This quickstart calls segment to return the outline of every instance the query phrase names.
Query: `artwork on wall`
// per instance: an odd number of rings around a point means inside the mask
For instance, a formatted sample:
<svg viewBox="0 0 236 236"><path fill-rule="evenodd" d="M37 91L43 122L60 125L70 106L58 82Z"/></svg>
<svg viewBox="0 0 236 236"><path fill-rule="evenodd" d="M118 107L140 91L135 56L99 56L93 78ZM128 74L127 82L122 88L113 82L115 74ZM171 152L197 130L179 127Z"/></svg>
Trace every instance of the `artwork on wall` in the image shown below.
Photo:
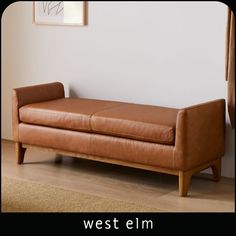
<svg viewBox="0 0 236 236"><path fill-rule="evenodd" d="M58 25L78 25L82 26L87 24L87 2L85 1L35 1L34 4L34 22L37 24Z"/></svg>

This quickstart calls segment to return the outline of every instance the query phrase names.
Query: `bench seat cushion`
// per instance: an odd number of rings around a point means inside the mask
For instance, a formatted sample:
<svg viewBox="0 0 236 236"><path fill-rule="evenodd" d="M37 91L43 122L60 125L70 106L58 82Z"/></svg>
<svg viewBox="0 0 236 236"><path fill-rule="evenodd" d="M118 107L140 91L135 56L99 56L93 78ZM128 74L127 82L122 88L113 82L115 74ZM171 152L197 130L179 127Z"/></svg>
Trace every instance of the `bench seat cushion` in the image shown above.
<svg viewBox="0 0 236 236"><path fill-rule="evenodd" d="M95 112L114 107L120 104L119 102L114 102L98 100L88 99L66 98L58 99L45 102L29 104L20 108L19 111L19 115L20 121L31 124L43 125L46 126L67 129L81 131L91 131L90 122L90 118Z"/></svg>
<svg viewBox="0 0 236 236"><path fill-rule="evenodd" d="M126 103L100 100L73 98L63 98L44 102L31 104L24 106L19 109L19 115L20 121L30 124L34 124L65 129L96 133L150 142L164 144L173 145L175 140L175 129L178 110L177 109L154 106L143 105Z"/></svg>
<svg viewBox="0 0 236 236"><path fill-rule="evenodd" d="M157 143L168 144L174 144L175 138L175 130L177 115L178 110L176 109L154 106L134 104L123 104L123 105L115 107L102 111L95 113L91 118L91 124L93 131L98 133L111 135L112 136L117 136L139 140Z"/></svg>

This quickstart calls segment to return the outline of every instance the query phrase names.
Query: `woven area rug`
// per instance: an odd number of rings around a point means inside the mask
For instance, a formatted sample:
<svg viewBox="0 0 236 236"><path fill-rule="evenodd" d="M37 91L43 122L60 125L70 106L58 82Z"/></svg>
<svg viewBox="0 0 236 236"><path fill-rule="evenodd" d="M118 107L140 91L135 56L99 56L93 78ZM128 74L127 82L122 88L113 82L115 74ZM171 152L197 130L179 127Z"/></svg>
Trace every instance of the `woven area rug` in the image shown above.
<svg viewBox="0 0 236 236"><path fill-rule="evenodd" d="M131 203L97 196L65 189L49 185L22 180L5 177L2 177L2 212L159 212L162 210Z"/></svg>

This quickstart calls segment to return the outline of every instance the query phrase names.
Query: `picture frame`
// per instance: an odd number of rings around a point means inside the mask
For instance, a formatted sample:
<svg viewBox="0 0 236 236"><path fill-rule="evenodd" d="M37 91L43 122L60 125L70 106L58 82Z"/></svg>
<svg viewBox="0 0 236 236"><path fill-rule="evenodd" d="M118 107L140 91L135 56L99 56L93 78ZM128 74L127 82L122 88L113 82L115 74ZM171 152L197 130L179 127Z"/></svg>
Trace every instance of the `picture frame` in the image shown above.
<svg viewBox="0 0 236 236"><path fill-rule="evenodd" d="M34 1L33 4L33 21L35 24L50 25L60 25L83 26L87 25L87 1Z"/></svg>

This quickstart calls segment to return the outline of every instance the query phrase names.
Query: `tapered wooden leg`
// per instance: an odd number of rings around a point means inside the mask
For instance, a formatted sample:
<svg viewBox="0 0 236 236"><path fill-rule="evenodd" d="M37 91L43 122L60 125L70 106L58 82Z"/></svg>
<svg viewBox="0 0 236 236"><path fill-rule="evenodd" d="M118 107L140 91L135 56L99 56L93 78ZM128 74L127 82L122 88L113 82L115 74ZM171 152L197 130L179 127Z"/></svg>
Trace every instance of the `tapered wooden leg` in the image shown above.
<svg viewBox="0 0 236 236"><path fill-rule="evenodd" d="M192 172L188 171L184 172L185 171L179 171L179 195L183 197L187 196L188 191L190 183L191 178L192 176Z"/></svg>
<svg viewBox="0 0 236 236"><path fill-rule="evenodd" d="M211 167L213 172L213 180L217 182L220 181L221 175L221 158L220 158L216 160Z"/></svg>
<svg viewBox="0 0 236 236"><path fill-rule="evenodd" d="M17 142L16 145L16 152L17 162L18 164L22 164L24 160L24 156L25 154L26 148L24 148L22 147L22 143Z"/></svg>

